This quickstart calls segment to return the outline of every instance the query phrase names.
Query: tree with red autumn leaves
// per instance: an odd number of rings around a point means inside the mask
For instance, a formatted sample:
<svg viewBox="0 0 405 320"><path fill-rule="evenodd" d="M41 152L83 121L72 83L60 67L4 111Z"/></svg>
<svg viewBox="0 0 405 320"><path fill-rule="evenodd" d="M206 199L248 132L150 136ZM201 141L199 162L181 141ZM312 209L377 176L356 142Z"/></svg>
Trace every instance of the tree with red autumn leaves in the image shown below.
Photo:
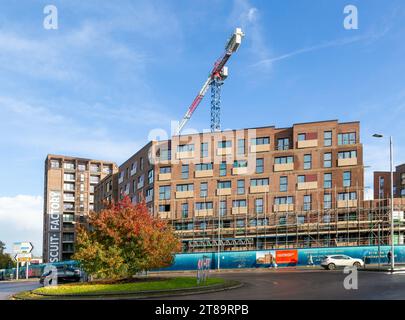
<svg viewBox="0 0 405 320"><path fill-rule="evenodd" d="M165 267L172 264L175 253L181 251L181 244L167 223L157 218L152 217L144 203L133 205L128 197L119 202L111 204L99 213L92 212L89 217L89 228L79 226L77 239L76 252L73 258L79 261L86 272L98 278L115 278L130 277L141 271Z"/></svg>

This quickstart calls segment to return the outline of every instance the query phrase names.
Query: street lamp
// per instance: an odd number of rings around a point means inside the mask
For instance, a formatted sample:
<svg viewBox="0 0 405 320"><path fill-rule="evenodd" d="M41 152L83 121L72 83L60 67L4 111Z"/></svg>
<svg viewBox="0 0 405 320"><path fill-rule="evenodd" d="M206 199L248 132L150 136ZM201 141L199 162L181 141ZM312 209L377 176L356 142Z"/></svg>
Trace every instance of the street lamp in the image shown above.
<svg viewBox="0 0 405 320"><path fill-rule="evenodd" d="M391 268L393 272L395 264L394 243L394 219L393 215L394 209L394 205L393 203L394 199L393 176L393 139L391 135L390 137L390 173L391 187L390 185L391 193L390 209L391 213L391 229ZM378 138L382 138L385 137L381 134L374 134L373 137Z"/></svg>

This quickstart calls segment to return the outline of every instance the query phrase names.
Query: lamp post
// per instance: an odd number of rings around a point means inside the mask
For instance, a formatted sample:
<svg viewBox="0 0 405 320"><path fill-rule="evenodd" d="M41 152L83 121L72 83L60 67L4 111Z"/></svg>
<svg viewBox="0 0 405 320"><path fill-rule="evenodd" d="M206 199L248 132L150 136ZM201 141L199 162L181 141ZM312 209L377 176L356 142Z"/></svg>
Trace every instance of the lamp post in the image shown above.
<svg viewBox="0 0 405 320"><path fill-rule="evenodd" d="M390 210L391 216L390 214L391 229L390 227L391 237L391 269L394 270L395 264L394 243L394 219L393 215L394 209L394 205L393 203L394 199L393 176L393 139L391 135L390 137L390 183L391 183L390 187L391 193ZM378 138L382 138L385 137L381 134L374 134L373 137Z"/></svg>

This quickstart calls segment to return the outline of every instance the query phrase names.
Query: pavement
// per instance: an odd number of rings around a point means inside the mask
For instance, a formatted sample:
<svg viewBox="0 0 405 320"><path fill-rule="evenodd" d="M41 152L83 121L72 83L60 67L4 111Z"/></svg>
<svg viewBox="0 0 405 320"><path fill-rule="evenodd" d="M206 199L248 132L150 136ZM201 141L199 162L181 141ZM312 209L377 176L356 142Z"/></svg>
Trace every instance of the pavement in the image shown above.
<svg viewBox="0 0 405 320"><path fill-rule="evenodd" d="M20 292L25 291L32 290L37 288L40 287L39 280L35 279L36 280L24 280L4 281L0 281L0 300L6 300L10 299L12 295Z"/></svg>
<svg viewBox="0 0 405 320"><path fill-rule="evenodd" d="M344 281L348 274L344 274L343 270L330 271L315 269L292 269L265 270L230 272L211 273L211 277L220 277L239 281L244 284L241 288L220 292L176 297L160 298L164 300L267 300L377 300L401 300L405 299L405 274L389 274L381 272L358 272L358 284L357 289L348 290L344 288Z"/></svg>

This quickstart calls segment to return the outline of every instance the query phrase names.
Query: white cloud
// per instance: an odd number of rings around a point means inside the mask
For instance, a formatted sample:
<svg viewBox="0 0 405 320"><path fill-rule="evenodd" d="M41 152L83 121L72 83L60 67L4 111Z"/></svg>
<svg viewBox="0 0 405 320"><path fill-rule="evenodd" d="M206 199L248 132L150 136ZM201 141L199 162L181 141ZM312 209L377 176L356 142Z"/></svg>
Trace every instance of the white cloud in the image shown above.
<svg viewBox="0 0 405 320"><path fill-rule="evenodd" d="M42 237L43 215L43 197L39 196L25 195L19 195L12 197L0 197L0 240L6 243L6 252L11 252L13 242L26 241L31 241L34 246L34 254L38 255L42 255Z"/></svg>

